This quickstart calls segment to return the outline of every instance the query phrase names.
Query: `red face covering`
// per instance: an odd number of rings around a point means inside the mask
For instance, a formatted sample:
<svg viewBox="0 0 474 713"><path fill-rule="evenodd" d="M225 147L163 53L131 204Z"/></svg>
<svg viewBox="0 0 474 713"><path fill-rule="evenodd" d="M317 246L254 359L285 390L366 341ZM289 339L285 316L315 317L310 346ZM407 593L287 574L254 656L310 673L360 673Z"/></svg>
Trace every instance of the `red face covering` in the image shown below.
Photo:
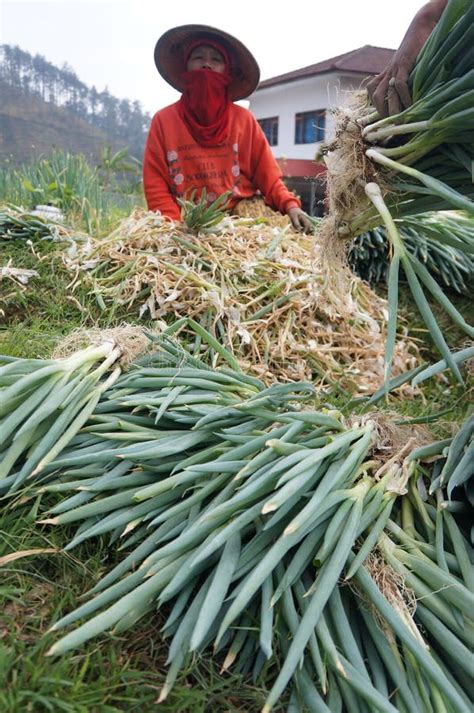
<svg viewBox="0 0 474 713"><path fill-rule="evenodd" d="M207 40L201 40L192 44L188 49L186 63L191 53L196 47L204 44L212 46L223 55L226 65L226 71L222 73L207 69L202 69L184 72L182 76L185 82L185 88L178 105L180 113L196 142L203 146L209 147L223 144L227 138L229 110L231 102L228 98L227 88L231 80L227 51L217 43Z"/></svg>

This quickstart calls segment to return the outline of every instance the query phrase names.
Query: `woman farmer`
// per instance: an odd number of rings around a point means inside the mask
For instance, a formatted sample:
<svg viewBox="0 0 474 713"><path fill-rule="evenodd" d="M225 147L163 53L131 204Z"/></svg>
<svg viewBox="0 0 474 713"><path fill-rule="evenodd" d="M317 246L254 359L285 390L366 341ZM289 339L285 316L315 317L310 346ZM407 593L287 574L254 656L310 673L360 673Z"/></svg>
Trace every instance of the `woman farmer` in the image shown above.
<svg viewBox="0 0 474 713"><path fill-rule="evenodd" d="M258 85L260 71L255 59L243 44L229 34L208 26L186 25L171 29L161 36L155 47L155 62L158 70L165 80L183 94L177 102L157 112L153 117L145 148L143 173L145 194L149 210L158 210L163 215L178 222L181 218L178 199L189 197L195 190L197 198L205 187L209 202L230 190L228 209L232 210L240 200L251 198L260 192L271 208L289 216L292 224L297 230L311 230L311 224L307 215L302 211L299 199L284 186L281 172L262 129L250 111L232 102L250 96Z"/></svg>

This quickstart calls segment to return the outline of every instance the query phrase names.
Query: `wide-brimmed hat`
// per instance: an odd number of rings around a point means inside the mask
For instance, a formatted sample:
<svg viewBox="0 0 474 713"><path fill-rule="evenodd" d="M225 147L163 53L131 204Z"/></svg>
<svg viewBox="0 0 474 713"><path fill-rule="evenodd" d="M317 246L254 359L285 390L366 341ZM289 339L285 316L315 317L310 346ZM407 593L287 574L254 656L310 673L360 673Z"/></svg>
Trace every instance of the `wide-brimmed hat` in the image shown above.
<svg viewBox="0 0 474 713"><path fill-rule="evenodd" d="M158 40L155 47L154 55L155 63L160 74L169 84L179 91L184 91L184 83L182 76L185 69L186 50L190 43L202 38L203 43L207 40L221 43L228 53L230 61L230 71L232 78L229 87L229 96L232 101L248 97L258 86L260 75L259 67L255 59L248 49L238 40L229 34L218 29L209 26L192 24L175 27L164 33Z"/></svg>

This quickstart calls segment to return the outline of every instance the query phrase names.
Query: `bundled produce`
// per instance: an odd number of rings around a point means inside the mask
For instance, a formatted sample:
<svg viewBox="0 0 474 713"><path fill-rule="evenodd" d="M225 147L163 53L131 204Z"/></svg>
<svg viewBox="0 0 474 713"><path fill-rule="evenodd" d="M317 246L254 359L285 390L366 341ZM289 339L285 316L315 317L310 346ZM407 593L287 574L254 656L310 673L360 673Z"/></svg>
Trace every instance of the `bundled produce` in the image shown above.
<svg viewBox="0 0 474 713"><path fill-rule="evenodd" d="M455 246L459 241L467 247L474 232L474 220L459 214L435 213L409 217L397 222L400 235L408 252L425 265L430 275L444 286L466 296L471 294L474 283L474 260L471 253L462 250ZM351 269L362 278L372 284L388 280L389 266L390 262L389 243L385 230L379 227L356 237L349 246L348 259ZM447 235L451 238L452 244L445 244L441 241Z"/></svg>
<svg viewBox="0 0 474 713"><path fill-rule="evenodd" d="M170 223L157 214L136 211L107 238L84 243L74 258L64 256L65 265L76 272L72 288L81 280L89 285L104 308L122 304L129 308L136 305L140 314L162 319L190 317L199 322L240 359L245 369L266 380L312 379L322 384L337 383L345 389L367 391L380 385L383 375L385 301L373 293L369 286L351 274L345 291L333 291L318 258L318 247L310 236L294 234L288 225L278 227L250 219L228 217L211 233L197 235L182 225ZM396 350L395 368L396 374L413 366L417 358L417 346L402 336ZM196 342L196 354L201 346Z"/></svg>
<svg viewBox="0 0 474 713"><path fill-rule="evenodd" d="M421 212L416 203L442 208L450 206L473 213L474 188L469 177L474 147L472 129L474 114L474 8L470 0L450 0L441 18L420 53L410 79L413 104L398 115L374 122L365 127L362 135L374 146L365 155L381 167L384 174L399 174L388 179L402 199L402 204L395 209L399 214ZM404 137L405 141L397 147L395 137Z"/></svg>
<svg viewBox="0 0 474 713"><path fill-rule="evenodd" d="M470 416L452 439L447 443L442 441L438 444L443 447L442 453L446 456L446 461L433 480L429 491L434 492L440 488L446 488L448 498L450 499L454 489L463 486L467 499L472 507L474 506L474 415ZM474 527L471 531L471 540L474 545Z"/></svg>
<svg viewBox="0 0 474 713"><path fill-rule="evenodd" d="M409 80L413 104L398 114L380 119L364 93L355 96L356 105L340 109L335 143L327 148L329 203L330 212L337 222L339 234L357 234L377 225L381 219L364 194L364 184L376 181L380 185L388 208L394 217L419 214L430 210L455 209L474 212L471 166L474 148L472 129L474 114L474 71L473 66L474 8L470 0L449 0L445 11L421 51Z"/></svg>
<svg viewBox="0 0 474 713"><path fill-rule="evenodd" d="M64 348L73 351L70 356L46 360L38 359L28 359L0 356L0 495L10 495L18 490L28 479L39 477L45 468L70 442L92 414L102 395L114 382L121 373L119 358L135 356L148 341L139 328L128 327L124 330L120 328L97 334L92 330L89 334L89 344L98 343L76 352L76 337L73 333L64 343Z"/></svg>
<svg viewBox="0 0 474 713"><path fill-rule="evenodd" d="M52 222L39 215L34 215L19 208L4 206L0 208L0 241L17 239L28 240L43 240L60 239L69 234L66 228L60 224Z"/></svg>
<svg viewBox="0 0 474 713"><path fill-rule="evenodd" d="M225 208L231 195L230 191L224 193L213 201L208 202L206 189L204 186L198 200L195 200L196 191L193 191L188 199L179 199L183 220L190 231L211 232L226 218Z"/></svg>
<svg viewBox="0 0 474 713"><path fill-rule="evenodd" d="M469 546L450 511L459 511L458 502L428 495L429 474L418 462L442 452L447 443L431 444L424 431L399 431L374 413L345 422L337 412L305 410L304 402L314 397L314 387L305 383L265 385L231 368L212 370L166 337L159 338L155 353L141 358L104 390L86 424L41 467L42 490L69 495L50 510L44 524L81 523L67 550L92 537L110 534L110 547L124 552L123 559L92 588L89 600L52 626L55 631L81 620L82 624L53 645L50 654L62 653L109 629L119 634L166 603L165 636L170 636L169 672L159 700L165 700L180 670L196 654L213 648L224 668L250 674L271 690L263 711L270 711L289 684L294 710L335 710L369 705L381 711L427 711L441 699L447 711L469 711L466 677L473 597L470 592ZM233 356L222 351L223 356L232 364Z"/></svg>
<svg viewBox="0 0 474 713"><path fill-rule="evenodd" d="M474 93L473 49L474 43L474 7L471 0L449 0L443 15L422 49L409 81L414 104L397 115L381 120L367 101L367 93L361 94L353 106L339 112L335 141L326 151L329 214L319 231L329 256L336 249L337 237L351 238L383 224L390 244L391 259L388 278L389 317L385 361L386 380L390 375L396 331L399 269L402 267L415 301L435 344L457 377L461 378L425 295L424 289L438 302L456 324L472 337L474 331L442 291L442 280L433 278L422 262L409 250L393 219L446 208L474 213L472 174L473 147ZM474 249L474 235L471 230L467 243L457 241L456 247L471 254ZM448 231L437 234L442 245L453 245Z"/></svg>

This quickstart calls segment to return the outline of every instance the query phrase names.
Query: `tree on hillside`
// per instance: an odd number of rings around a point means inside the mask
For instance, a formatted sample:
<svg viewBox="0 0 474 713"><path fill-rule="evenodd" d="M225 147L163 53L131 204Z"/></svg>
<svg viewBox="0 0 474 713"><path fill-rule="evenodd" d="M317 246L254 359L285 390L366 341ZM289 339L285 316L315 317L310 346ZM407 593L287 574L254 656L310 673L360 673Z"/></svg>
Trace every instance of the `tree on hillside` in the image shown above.
<svg viewBox="0 0 474 713"><path fill-rule="evenodd" d="M139 102L115 98L106 88L100 93L95 86L89 87L80 80L71 66L65 63L60 69L40 54L32 55L19 47L4 44L0 46L0 78L10 85L19 89L25 94L34 95L55 106L62 107L93 124L105 132L110 142L115 144L126 145L131 155L141 160L150 119L149 115L143 111Z"/></svg>

